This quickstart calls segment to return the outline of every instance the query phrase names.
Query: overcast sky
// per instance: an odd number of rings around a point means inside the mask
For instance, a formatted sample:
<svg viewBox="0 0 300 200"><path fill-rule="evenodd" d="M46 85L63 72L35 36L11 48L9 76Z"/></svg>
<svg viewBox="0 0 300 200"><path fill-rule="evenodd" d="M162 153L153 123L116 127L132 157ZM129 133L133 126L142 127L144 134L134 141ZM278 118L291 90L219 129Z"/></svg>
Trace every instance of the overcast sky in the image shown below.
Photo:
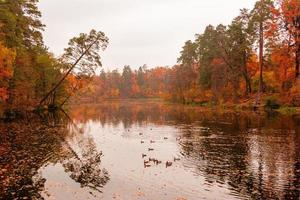
<svg viewBox="0 0 300 200"><path fill-rule="evenodd" d="M255 0L41 0L39 4L40 9L43 15L42 20L46 27L44 34L44 39L46 44L55 55L59 56L67 45L68 40L82 32L88 32L93 28L104 32L109 37L110 41L109 47L102 54L103 68L108 69L122 68L125 65L129 65L135 69L144 64L146 64L150 67L171 65L175 64L185 40L194 39L195 33L202 33L205 28L208 24L216 25L220 23L229 24L234 17L238 15L241 8L252 8L254 4Z"/></svg>

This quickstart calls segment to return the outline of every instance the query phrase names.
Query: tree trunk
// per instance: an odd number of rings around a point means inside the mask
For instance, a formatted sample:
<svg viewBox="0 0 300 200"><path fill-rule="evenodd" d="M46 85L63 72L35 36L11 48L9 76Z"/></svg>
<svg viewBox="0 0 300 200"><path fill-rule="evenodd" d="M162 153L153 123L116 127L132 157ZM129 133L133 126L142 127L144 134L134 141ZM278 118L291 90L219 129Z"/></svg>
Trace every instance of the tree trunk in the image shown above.
<svg viewBox="0 0 300 200"><path fill-rule="evenodd" d="M263 60L264 54L263 52L264 48L264 43L263 22L261 21L259 25L259 64L260 70L259 68L260 73L259 82L259 91L260 93L264 92L263 79L263 70L264 64Z"/></svg>
<svg viewBox="0 0 300 200"><path fill-rule="evenodd" d="M46 76L45 69L46 68L42 67L42 78L41 76L42 80L42 88L43 92L42 90L42 96L44 96L46 91L46 86L47 88L46 84L47 86L46 80Z"/></svg>
<svg viewBox="0 0 300 200"><path fill-rule="evenodd" d="M300 38L299 36L296 42L296 49L295 64L295 76L296 82L300 77L300 73L299 69L300 61L300 44L299 40Z"/></svg>
<svg viewBox="0 0 300 200"><path fill-rule="evenodd" d="M247 96L252 93L251 81L249 75L247 73L243 73L243 75L245 82L246 89L245 92L246 97Z"/></svg>
<svg viewBox="0 0 300 200"><path fill-rule="evenodd" d="M245 95L247 96L252 93L251 82L251 80L248 73L247 66L247 55L245 54L247 54L244 50L243 61L242 74L244 78L245 82L246 89L245 91Z"/></svg>
<svg viewBox="0 0 300 200"><path fill-rule="evenodd" d="M60 104L60 108L61 107L70 99L71 95L70 95Z"/></svg>
<svg viewBox="0 0 300 200"><path fill-rule="evenodd" d="M91 48L98 40L98 37L82 54L70 68L66 73L54 87L48 92L44 98L40 101L39 106L43 104L52 93L56 91L56 90L63 82L66 78L71 72L83 57Z"/></svg>

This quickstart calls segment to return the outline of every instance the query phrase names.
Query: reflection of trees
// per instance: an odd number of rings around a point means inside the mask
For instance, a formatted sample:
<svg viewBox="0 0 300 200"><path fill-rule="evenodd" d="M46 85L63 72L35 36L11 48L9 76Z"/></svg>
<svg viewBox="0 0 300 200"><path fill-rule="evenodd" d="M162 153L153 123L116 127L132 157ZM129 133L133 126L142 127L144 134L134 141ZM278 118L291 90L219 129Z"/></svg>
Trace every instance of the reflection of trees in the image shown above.
<svg viewBox="0 0 300 200"><path fill-rule="evenodd" d="M285 188L283 192L284 196L284 199L291 199L295 197L299 199L300 197L300 117L299 115L297 116L293 116L293 120L295 124L295 133L293 138L292 138L295 145L294 148L295 151L291 158L294 162L295 163L291 163L290 167L291 171L290 173L294 175L293 176L286 184L284 188Z"/></svg>
<svg viewBox="0 0 300 200"><path fill-rule="evenodd" d="M299 164L300 128L299 117L280 116L279 114L259 115L252 113L243 112L239 113L231 112L224 113L214 112L200 108L194 107L186 107L174 104L169 105L154 101L152 103L140 101L115 101L93 106L81 107L72 111L72 117L79 122L85 123L87 118L105 124L109 123L115 125L123 124L124 128L128 128L133 124L151 123L158 124L169 124L177 127L182 130L180 145L181 151L184 157L186 167L192 168L195 173L205 177L207 184L211 184L217 181L220 184L225 184L230 188L233 193L254 199L298 199L300 187L300 168Z"/></svg>
<svg viewBox="0 0 300 200"><path fill-rule="evenodd" d="M70 176L72 179L81 184L82 187L88 187L99 192L101 192L101 188L106 184L109 179L109 177L108 173L106 169L102 169L100 165L101 163L101 154L99 153L97 154L96 154L92 157L87 158L83 160L73 159L67 160L63 165L66 171L71 173Z"/></svg>
<svg viewBox="0 0 300 200"><path fill-rule="evenodd" d="M291 117L275 117L269 118L261 116L252 115L219 114L215 113L213 119L210 115L197 124L201 127L208 127L211 129L203 128L198 130L194 130L189 127L183 127L184 134L181 143L182 152L187 158L187 163L192 162L192 166L195 166L194 171L205 176L208 183L219 182L228 184L229 188L239 194L249 196L253 199L272 199L276 198L285 199L299 199L299 146L300 144L299 133L293 131L297 128L297 123Z"/></svg>
<svg viewBox="0 0 300 200"><path fill-rule="evenodd" d="M0 125L0 142L1 153L0 160L0 170L1 168L0 177L0 199L22 199L23 197L32 198L41 198L40 193L44 188L44 184L46 180L42 178L38 172L38 170L50 160L57 160L59 155L62 150L62 142L60 138L66 133L63 127L55 128L43 125L39 120L39 118L34 118L30 117L28 121L22 121L17 123L3 124ZM67 153L61 156L64 157L68 157L71 156Z"/></svg>
<svg viewBox="0 0 300 200"><path fill-rule="evenodd" d="M254 199L278 198L283 199L298 199L299 195L300 171L299 161L300 139L299 117L288 117L276 115L263 116L252 113L221 113L209 111L194 107L186 107L179 105L166 105L159 102L146 103L125 101L84 107L84 105L72 111L72 118L84 125L90 119L104 124L111 124L116 125L123 124L125 128L130 128L132 124L152 123L157 124L168 124L175 125L183 131L180 145L181 151L185 158L184 164L192 168L194 172L204 177L208 185L218 182L220 184L226 184L231 191L239 195ZM106 169L101 169L101 154L97 150L93 140L86 134L87 130L81 131L87 127L78 128L73 124L69 122L68 132L78 145L74 147L69 146L61 162L71 178L83 186L100 191L109 179ZM65 141L58 140L58 144L64 147L68 146ZM57 151L60 147L52 149L50 155ZM44 180L40 179L42 185Z"/></svg>
<svg viewBox="0 0 300 200"><path fill-rule="evenodd" d="M119 125L121 122L125 128L129 128L134 123L145 123L149 122L157 124L162 124L168 121L173 121L179 119L184 120L185 123L192 120L198 113L191 113L190 110L184 111L182 105L178 105L174 104L166 105L158 101L149 102L145 103L144 101L136 101L124 100L126 101L105 102L96 105L82 106L76 109L72 110L71 114L73 119L75 119L79 122L85 123L87 119L91 119L94 121L98 121L102 124L110 123L114 125Z"/></svg>
<svg viewBox="0 0 300 200"><path fill-rule="evenodd" d="M84 135L85 131L80 134L78 134L78 128L74 126L70 128L70 132L76 132L77 134L74 134L78 143L78 150L75 154L77 155L70 159L63 161L63 165L65 169L65 171L70 173L70 177L77 182L81 184L82 187L89 187L89 188L102 193L101 189L109 180L109 175L106 169L101 168L101 162L102 152L98 152L95 144L92 138Z"/></svg>
<svg viewBox="0 0 300 200"><path fill-rule="evenodd" d="M5 124L0 122L0 199L20 199L24 198L35 199L40 199L46 181L39 172L39 170L50 163L58 163L62 162L66 172L70 173L70 177L83 186L99 191L108 180L108 172L100 167L101 159L101 154L96 149L91 138L88 140L83 140L79 148L82 153L80 158L77 154L67 142L67 137L73 137L68 130L67 122L65 116L50 114L52 115L46 115L41 118L34 116L29 116L27 120Z"/></svg>

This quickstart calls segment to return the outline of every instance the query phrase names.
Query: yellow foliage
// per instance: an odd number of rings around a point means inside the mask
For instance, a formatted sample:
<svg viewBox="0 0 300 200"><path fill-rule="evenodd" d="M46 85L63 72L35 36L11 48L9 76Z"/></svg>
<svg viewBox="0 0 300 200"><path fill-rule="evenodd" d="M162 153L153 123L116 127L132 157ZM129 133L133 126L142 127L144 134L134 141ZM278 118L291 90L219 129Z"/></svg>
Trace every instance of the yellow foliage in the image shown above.
<svg viewBox="0 0 300 200"><path fill-rule="evenodd" d="M276 75L274 71L269 71L264 73L264 81L267 85L268 91L277 92L279 92L281 89L281 82L276 79Z"/></svg>

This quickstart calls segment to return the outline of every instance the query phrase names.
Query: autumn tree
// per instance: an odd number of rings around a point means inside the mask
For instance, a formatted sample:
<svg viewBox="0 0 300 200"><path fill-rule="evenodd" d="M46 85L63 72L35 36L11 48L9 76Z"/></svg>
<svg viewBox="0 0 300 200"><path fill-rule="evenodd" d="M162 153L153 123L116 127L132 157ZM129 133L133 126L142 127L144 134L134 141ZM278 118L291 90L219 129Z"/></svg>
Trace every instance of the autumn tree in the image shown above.
<svg viewBox="0 0 300 200"><path fill-rule="evenodd" d="M279 3L281 14L283 18L284 23L284 27L288 32L289 36L287 41L289 46L292 47L293 53L294 51L295 63L295 77L296 79L300 77L299 64L300 66L300 1L298 0L279 0Z"/></svg>
<svg viewBox="0 0 300 200"><path fill-rule="evenodd" d="M6 47L2 44L0 42L0 104L6 100L7 100L8 96L8 86L10 78L13 76L13 67L15 59L15 51Z"/></svg>
<svg viewBox="0 0 300 200"><path fill-rule="evenodd" d="M111 72L106 74L106 83L108 86L107 97L110 98L116 98L120 97L120 93L122 86L121 87L122 81L122 77L118 70L114 70Z"/></svg>
<svg viewBox="0 0 300 200"><path fill-rule="evenodd" d="M148 66L144 65L140 67L139 68L136 73L137 79L137 83L140 89L142 94L140 95L145 96L146 94L145 95L146 91L146 77L147 67Z"/></svg>
<svg viewBox="0 0 300 200"><path fill-rule="evenodd" d="M11 107L19 107L22 105L27 107L34 103L36 96L34 88L35 88L35 81L38 77L36 71L36 64L37 58L43 48L42 34L41 32L44 26L40 20L41 14L37 7L38 0L30 0L26 1L20 0L16 0L12 1L0 1L0 39L4 45L15 50L16 53L14 62L12 68L13 76L9 79L8 94L8 102Z"/></svg>
<svg viewBox="0 0 300 200"><path fill-rule="evenodd" d="M100 56L98 52L102 49L103 51L107 47L108 43L108 39L103 32L98 32L92 29L89 34L82 33L77 37L72 38L69 42L69 47L65 49L65 53L63 55L61 59L62 61L67 67L66 71L62 77L54 86L45 96L40 102L40 105L45 102L48 98L52 96L52 104L55 104L55 100L54 98L56 90L57 90L68 76L72 73L80 75L91 76L95 74L95 69L102 65L100 60Z"/></svg>
<svg viewBox="0 0 300 200"><path fill-rule="evenodd" d="M40 20L41 14L37 6L38 0L6 0L4 1L0 1L0 37L4 42L7 47L14 47L30 49L37 46L41 46L43 44L41 31L43 30L44 26Z"/></svg>
<svg viewBox="0 0 300 200"><path fill-rule="evenodd" d="M129 65L125 65L123 69L122 76L122 80L121 95L124 97L128 97L130 96L133 83L132 80L133 74L131 69Z"/></svg>
<svg viewBox="0 0 300 200"><path fill-rule="evenodd" d="M251 15L251 19L250 23L254 31L259 48L259 91L262 92L264 91L263 70L264 70L264 56L266 44L270 35L271 33L272 35L272 26L274 17L274 13L273 12L275 9L274 4L272 0L260 0L256 2L256 3L250 14Z"/></svg>
<svg viewBox="0 0 300 200"><path fill-rule="evenodd" d="M253 53L252 47L254 42L253 32L249 24L249 13L247 9L242 9L240 15L234 19L228 27L226 34L228 35L227 38L228 44L226 49L225 47L225 51L227 55L228 61L232 67L231 68L235 70L237 74L241 74L244 79L245 83L245 92L246 96L252 92L251 79L249 71L247 64Z"/></svg>
<svg viewBox="0 0 300 200"><path fill-rule="evenodd" d="M196 39L195 41L198 47L197 51L198 53L198 57L200 65L200 73L199 82L202 87L208 90L211 86L212 65L212 61L216 58L216 54L218 54L218 46L216 40L216 33L215 29L212 25L208 25L210 26L207 26L203 34L200 34L196 35Z"/></svg>
<svg viewBox="0 0 300 200"><path fill-rule="evenodd" d="M197 49L198 47L196 43L191 41L192 40L187 40L189 41L186 41L183 47L181 52L180 53L180 57L178 58L178 62L184 65L193 66L191 65L198 64L198 54Z"/></svg>

